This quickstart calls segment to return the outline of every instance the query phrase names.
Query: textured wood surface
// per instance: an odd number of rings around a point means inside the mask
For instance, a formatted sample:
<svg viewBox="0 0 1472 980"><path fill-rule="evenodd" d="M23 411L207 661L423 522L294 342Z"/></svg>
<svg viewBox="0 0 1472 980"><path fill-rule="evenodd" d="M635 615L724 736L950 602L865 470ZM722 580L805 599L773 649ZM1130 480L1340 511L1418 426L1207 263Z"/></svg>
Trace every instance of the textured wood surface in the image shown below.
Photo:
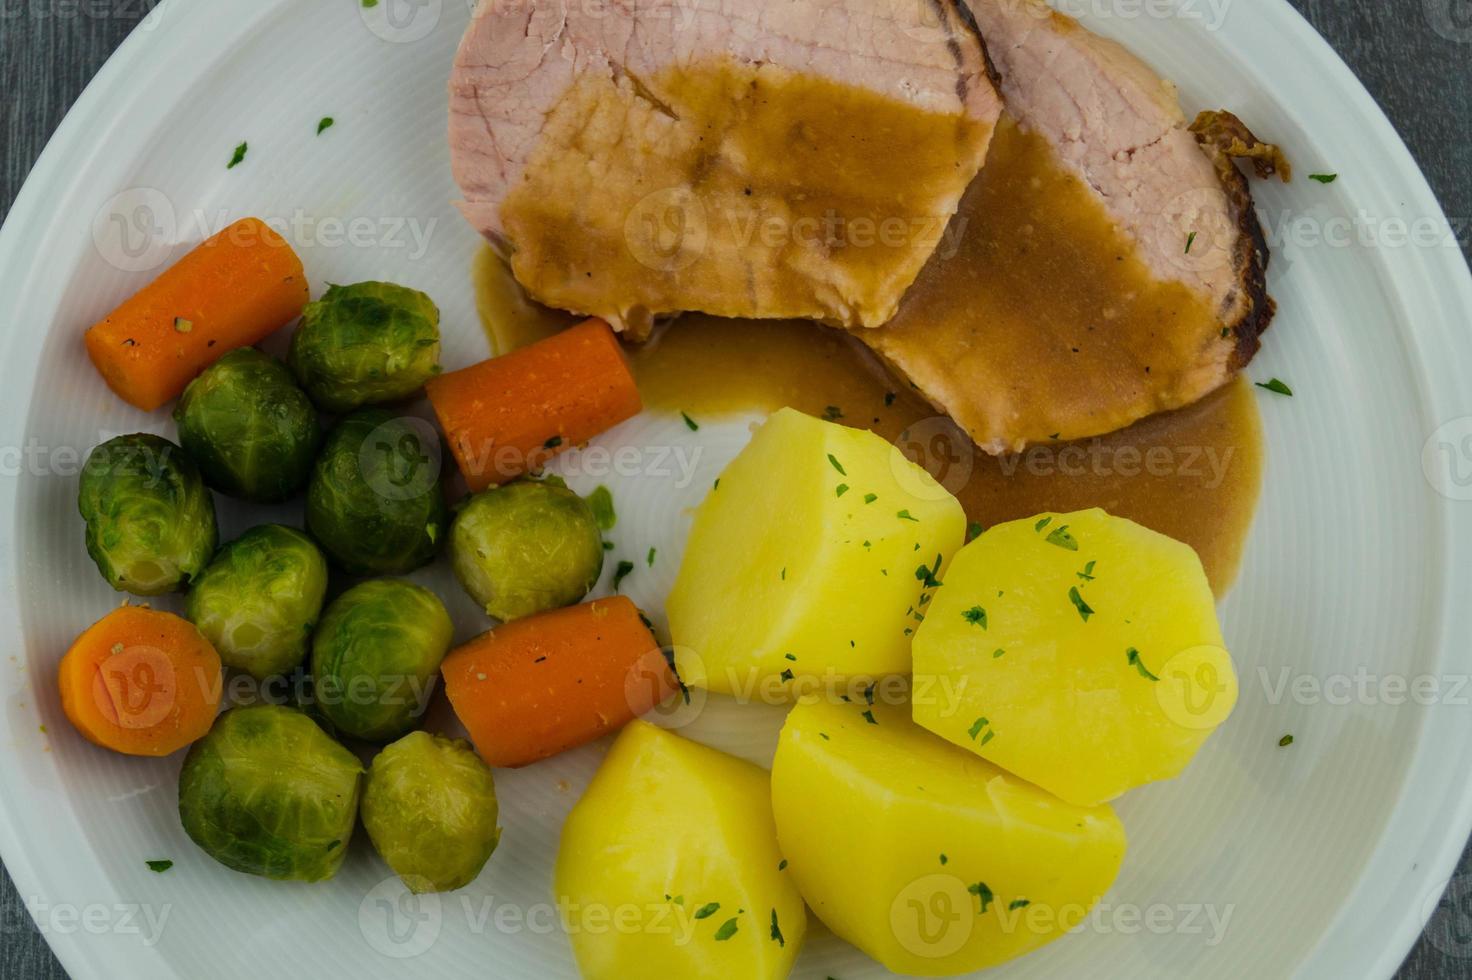
<svg viewBox="0 0 1472 980"><path fill-rule="evenodd" d="M1420 163L1449 216L1464 229L1472 215L1472 0L1291 0L1342 55L1386 111ZM0 0L0 216L5 214L53 130L103 61L156 2L152 0ZM1472 854L1469 850L1459 865L1460 881L1401 970L1403 980L1437 980L1472 977ZM58 980L65 977L6 875L0 893L0 980Z"/></svg>

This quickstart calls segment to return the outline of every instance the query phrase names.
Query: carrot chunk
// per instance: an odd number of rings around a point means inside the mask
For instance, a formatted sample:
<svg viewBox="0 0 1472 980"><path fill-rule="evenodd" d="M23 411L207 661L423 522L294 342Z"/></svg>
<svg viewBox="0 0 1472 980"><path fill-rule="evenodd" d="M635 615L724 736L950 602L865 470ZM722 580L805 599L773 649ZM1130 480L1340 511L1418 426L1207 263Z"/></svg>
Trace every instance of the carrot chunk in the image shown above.
<svg viewBox="0 0 1472 980"><path fill-rule="evenodd" d="M238 221L198 246L155 280L86 332L86 345L91 359L111 389L125 401L149 412L176 398L196 375L230 350L255 344L300 315L309 298L309 288L300 258L282 237L255 217Z"/></svg>
<svg viewBox="0 0 1472 980"><path fill-rule="evenodd" d="M63 657L58 673L63 711L80 733L95 744L124 754L142 756L166 756L205 736L215 719L222 694L221 661L213 646L191 623L175 615L141 606L126 605L114 610L82 634Z"/></svg>
<svg viewBox="0 0 1472 980"><path fill-rule="evenodd" d="M441 666L449 701L485 762L496 767L520 767L578 746L618 728L657 705L678 689L664 654L632 602L621 596L549 612L505 624L453 650Z"/></svg>
<svg viewBox="0 0 1472 980"><path fill-rule="evenodd" d="M580 444L636 414L643 408L634 379L611 328L602 320L590 319L565 331L505 355L430 380L427 392L458 464L473 492L509 481L541 466L554 455Z"/></svg>

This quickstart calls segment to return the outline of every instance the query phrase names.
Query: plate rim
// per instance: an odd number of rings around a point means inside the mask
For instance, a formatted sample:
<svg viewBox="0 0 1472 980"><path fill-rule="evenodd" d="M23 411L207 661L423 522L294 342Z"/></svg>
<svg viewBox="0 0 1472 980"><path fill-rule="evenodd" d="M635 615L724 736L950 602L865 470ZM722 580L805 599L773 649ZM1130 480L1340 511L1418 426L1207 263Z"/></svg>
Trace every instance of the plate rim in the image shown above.
<svg viewBox="0 0 1472 980"><path fill-rule="evenodd" d="M1374 976L1392 976L1425 927L1424 901L1431 886L1451 876L1472 832L1472 783L1443 778L1472 756L1472 716L1461 723L1445 711L1423 715L1399 795L1360 874L1317 941L1293 969L1301 975L1330 976L1362 971ZM219 7L165 0L151 12L155 24L135 28L103 65L67 113L28 175L0 231L0 281L13 287L34 282L47 249L29 246L23 235L46 224L48 202L69 196L94 157L103 152L128 154L142 142L137 135L123 149L98 137L124 117L109 114L117 101L142 101L146 78L166 72L176 86L182 72L198 74L210 69L233 45L287 9L293 0L229 0L233 14L221 18ZM1397 257L1381 249L1379 259L1399 306L1430 304L1443 314L1401 327L1414 342L1409 360L1420 376L1423 422L1472 415L1472 401L1455 384L1472 366L1472 337L1453 332L1456 312L1472 310L1472 275L1459 249L1409 249ZM1332 47L1287 0L1236 0L1262 12L1238 19L1253 22L1225 47L1292 52L1311 70L1337 79L1333 97L1343 117L1353 120L1361 160L1378 153L1385 162L1367 172L1396 178L1403 210L1445 221L1445 213L1416 162L1384 112ZM1443 543L1435 580L1442 598L1428 626L1428 645L1438 669L1467 664L1469 655L1457 650L1448 595L1472 593L1472 543L1472 509L1433 495L1431 515ZM26 841L56 840L57 821L76 822L73 812L36 814L37 806L19 793L0 796L0 853L20 895L45 899L64 876L61 865L34 859ZM79 980L115 975L179 976L170 963L152 947L42 930L45 940L69 974ZM1406 820L1411 803L1444 815L1427 857L1391 880L1392 868L1374 868L1396 826ZM0 581L19 578L18 529L20 476L0 484L0 558ZM11 389L22 410L0 418L0 442L24 444L36 378ZM18 594L0 588L0 635L24 650ZM53 327L41 332L11 331L0 343L0 363L31 365L35 358L15 356L27 341L39 346ZM0 289L0 322L25 323L24 288ZM94 879L87 884L98 895L115 889ZM157 104L155 123L170 112L173 102ZM166 48L171 54L148 65L150 53ZM54 222L46 237L56 236L67 222ZM1365 928L1365 918L1383 923L1378 929Z"/></svg>

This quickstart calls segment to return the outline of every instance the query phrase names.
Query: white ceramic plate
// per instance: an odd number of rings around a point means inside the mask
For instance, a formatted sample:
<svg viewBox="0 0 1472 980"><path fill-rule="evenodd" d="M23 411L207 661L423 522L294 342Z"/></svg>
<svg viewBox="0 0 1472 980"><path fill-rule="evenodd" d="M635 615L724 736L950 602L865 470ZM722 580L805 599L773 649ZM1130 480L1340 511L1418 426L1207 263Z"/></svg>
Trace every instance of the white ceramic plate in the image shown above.
<svg viewBox="0 0 1472 980"><path fill-rule="evenodd" d="M229 872L200 854L182 833L175 811L178 760L126 760L88 746L68 728L57 703L53 669L70 639L118 601L86 558L75 502L78 457L109 435L143 428L173 434L167 415L132 412L101 386L82 350L81 331L203 234L247 213L285 220L315 285L383 277L426 289L443 307L448 366L485 357L467 272L477 239L450 207L445 83L469 0L319 0L167 0L117 52L67 118L29 180L0 237L0 516L0 709L6 761L0 769L0 849L55 951L75 977L322 976L549 976L575 972L548 900L558 826L606 747L593 746L523 772L498 774L506 834L489 868L470 889L442 898L408 901L363 840L331 885L276 884ZM1132 850L1103 910L1075 934L1000 971L1001 976L1387 976L1398 965L1435 903L1472 824L1468 655L1461 623L1472 583L1472 341L1466 331L1472 288L1454 243L1405 243L1405 232L1444 226L1438 206L1390 125L1332 52L1282 0L1105 0L1074 5L1096 29L1123 39L1181 86L1188 108L1227 105L1287 148L1302 172L1340 171L1337 184L1257 185L1276 249L1271 281L1282 310L1251 373L1288 380L1297 397L1261 396L1269 454L1266 487L1239 584L1221 610L1243 681L1240 707L1182 780L1132 793L1120 804ZM573 485L610 484L622 505L618 555L661 554L625 584L637 602L656 610L675 570L687 507L746 438L745 424L706 426L697 436L669 418L640 417L599 440L600 447L640 447L636 474L617 473L619 457L585 458ZM776 713L712 703L686 732L766 762ZM798 976L880 976L872 961L818 929L799 963ZM452 604L463 637L483 626L445 574L425 575ZM1423 676L1435 687L1432 706L1397 692ZM224 533L241 531L248 516L224 505ZM233 147L249 140L246 163L226 172ZM178 862L163 876L144 867L152 857Z"/></svg>

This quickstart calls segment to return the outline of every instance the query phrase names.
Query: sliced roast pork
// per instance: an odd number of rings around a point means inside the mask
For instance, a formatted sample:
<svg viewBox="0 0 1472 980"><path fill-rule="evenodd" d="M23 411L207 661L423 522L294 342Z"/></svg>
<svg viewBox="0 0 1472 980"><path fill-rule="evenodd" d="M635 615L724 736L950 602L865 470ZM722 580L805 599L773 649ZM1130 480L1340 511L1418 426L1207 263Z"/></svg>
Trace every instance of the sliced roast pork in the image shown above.
<svg viewBox="0 0 1472 980"><path fill-rule="evenodd" d="M1001 82L1006 111L988 160L952 225L957 248L939 251L923 270L896 318L880 330L858 332L886 360L966 429L982 449L996 453L1113 431L1152 413L1189 404L1221 385L1253 357L1275 309L1263 283L1268 256L1247 185L1230 156L1252 156L1261 173L1283 164L1275 148L1260 143L1230 114L1204 114L1193 133L1180 109L1175 89L1120 45L1093 34L1073 20L1029 0L969 0Z"/></svg>
<svg viewBox="0 0 1472 980"><path fill-rule="evenodd" d="M546 305L601 316L641 337L658 316L690 310L735 317L807 317L845 326L878 326L891 318L904 292L936 247L986 153L1001 108L980 35L956 0L482 0L460 48L450 85L452 162L469 222L507 253L518 280Z"/></svg>

